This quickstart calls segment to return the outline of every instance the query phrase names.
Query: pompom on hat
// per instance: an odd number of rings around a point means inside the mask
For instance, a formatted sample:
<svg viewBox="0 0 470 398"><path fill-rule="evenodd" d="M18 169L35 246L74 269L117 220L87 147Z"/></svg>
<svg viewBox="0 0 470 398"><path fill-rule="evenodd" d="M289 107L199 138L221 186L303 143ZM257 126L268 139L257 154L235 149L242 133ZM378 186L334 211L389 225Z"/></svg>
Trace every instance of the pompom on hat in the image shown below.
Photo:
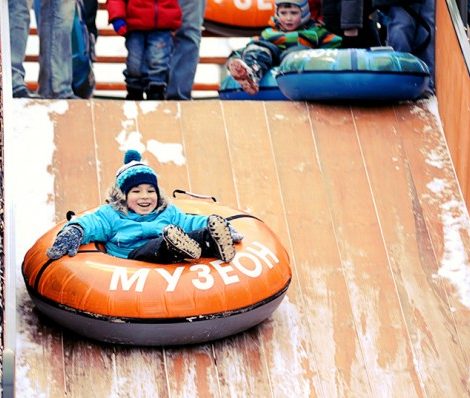
<svg viewBox="0 0 470 398"><path fill-rule="evenodd" d="M156 173L151 167L141 162L142 157L138 151L134 150L129 150L125 152L124 161L124 165L120 168L118 170L116 174L116 185L126 196L131 189L132 188L141 184L149 184L154 186L159 196L159 192Z"/></svg>
<svg viewBox="0 0 470 398"><path fill-rule="evenodd" d="M277 15L277 8L282 4L288 4L295 5L299 7L301 11L301 24L304 24L308 22L311 18L311 13L309 5L308 0L275 0L276 12Z"/></svg>

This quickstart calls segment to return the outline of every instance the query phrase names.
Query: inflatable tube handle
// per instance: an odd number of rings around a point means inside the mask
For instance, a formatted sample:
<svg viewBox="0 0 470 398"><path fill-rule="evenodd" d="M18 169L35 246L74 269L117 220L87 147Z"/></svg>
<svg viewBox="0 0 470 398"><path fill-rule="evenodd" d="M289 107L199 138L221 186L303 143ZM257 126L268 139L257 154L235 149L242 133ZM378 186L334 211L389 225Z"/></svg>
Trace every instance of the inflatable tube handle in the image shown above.
<svg viewBox="0 0 470 398"><path fill-rule="evenodd" d="M66 217L67 221L71 221L76 214L74 211L70 210L68 212L67 210Z"/></svg>
<svg viewBox="0 0 470 398"><path fill-rule="evenodd" d="M184 194L195 198L202 199L210 199L214 202L217 202L217 199L213 196L199 194L193 193L178 189L175 189L173 192L172 196L175 198L177 193Z"/></svg>

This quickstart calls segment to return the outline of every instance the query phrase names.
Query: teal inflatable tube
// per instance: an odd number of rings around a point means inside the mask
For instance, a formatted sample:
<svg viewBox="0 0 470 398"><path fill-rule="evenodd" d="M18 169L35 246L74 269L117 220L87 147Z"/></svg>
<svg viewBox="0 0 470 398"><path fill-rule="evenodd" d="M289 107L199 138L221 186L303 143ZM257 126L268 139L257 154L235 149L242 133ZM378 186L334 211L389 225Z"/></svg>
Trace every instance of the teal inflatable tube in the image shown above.
<svg viewBox="0 0 470 398"><path fill-rule="evenodd" d="M255 95L251 95L244 92L238 82L229 75L222 81L219 91L219 97L223 100L260 100L265 101L288 100L288 99L280 90L274 75L277 73L277 68L273 68L267 72L260 82L260 91Z"/></svg>
<svg viewBox="0 0 470 398"><path fill-rule="evenodd" d="M291 100L304 101L324 101L359 100L390 101L411 100L419 98L423 93L428 84L430 76L428 67L423 61L409 53L397 52L387 47L368 49L311 49L294 52L286 56L279 68L276 78L280 91Z"/></svg>

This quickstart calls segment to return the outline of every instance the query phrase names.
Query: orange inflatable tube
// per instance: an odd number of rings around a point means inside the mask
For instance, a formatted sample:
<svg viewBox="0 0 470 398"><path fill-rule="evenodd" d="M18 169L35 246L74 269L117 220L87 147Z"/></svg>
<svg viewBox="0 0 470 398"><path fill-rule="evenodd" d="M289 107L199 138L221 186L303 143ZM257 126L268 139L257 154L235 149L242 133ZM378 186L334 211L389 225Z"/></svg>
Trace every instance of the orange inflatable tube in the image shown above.
<svg viewBox="0 0 470 398"><path fill-rule="evenodd" d="M224 36L251 36L259 34L262 30L268 26L270 19L274 14L274 0L207 0L206 10L204 20L204 25L207 30L213 33ZM312 17L316 19L322 19L321 12L321 0L309 0L309 4Z"/></svg>
<svg viewBox="0 0 470 398"><path fill-rule="evenodd" d="M46 257L46 249L51 246L56 235L64 223L59 224L41 237L25 255L22 270L28 291L38 309L60 324L90 338L115 343L146 345L167 345L196 343L221 338L248 329L269 317L283 299L291 279L291 273L288 254L277 237L264 222L238 210L197 200L175 200L176 204L187 213L208 214L216 213L228 218L234 227L245 236L243 241L236 245L237 254L229 264L213 258L207 258L176 264L156 264L113 257L100 250L97 244L82 245L75 257L66 256L54 261Z"/></svg>
<svg viewBox="0 0 470 398"><path fill-rule="evenodd" d="M205 11L204 25L206 29L214 33L226 36L250 36L258 33L268 25L270 19L274 12L274 0L207 0L206 13Z"/></svg>

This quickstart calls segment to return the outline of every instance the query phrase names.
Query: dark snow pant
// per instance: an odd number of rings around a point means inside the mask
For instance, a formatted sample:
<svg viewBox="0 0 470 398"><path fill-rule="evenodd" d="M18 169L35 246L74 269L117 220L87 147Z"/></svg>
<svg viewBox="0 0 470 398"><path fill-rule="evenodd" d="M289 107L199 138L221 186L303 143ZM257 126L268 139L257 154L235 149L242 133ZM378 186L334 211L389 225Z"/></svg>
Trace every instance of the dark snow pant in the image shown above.
<svg viewBox="0 0 470 398"><path fill-rule="evenodd" d="M393 6L384 11L388 21L387 28L387 44L394 48L395 51L409 52L415 55L424 61L430 69L431 77L430 89L433 90L435 54L434 50L435 34L434 30L435 20L435 5L434 0L426 0L422 3L415 3L411 4L407 7Z"/></svg>
<svg viewBox="0 0 470 398"><path fill-rule="evenodd" d="M127 257L130 259L149 262L153 263L170 264L184 261L187 256L173 248L169 247L161 235L151 240L140 247L132 251ZM195 231L189 232L188 235L200 244L202 250L201 257L218 257L219 253L215 242L212 238L207 228L203 228Z"/></svg>
<svg viewBox="0 0 470 398"><path fill-rule="evenodd" d="M254 70L260 80L266 73L270 69L274 66L279 65L280 61L281 51L277 46L267 41L261 40L254 40L248 44L245 48L232 52L229 57L237 57L242 58L247 65L251 67L255 64L259 66L259 69Z"/></svg>

